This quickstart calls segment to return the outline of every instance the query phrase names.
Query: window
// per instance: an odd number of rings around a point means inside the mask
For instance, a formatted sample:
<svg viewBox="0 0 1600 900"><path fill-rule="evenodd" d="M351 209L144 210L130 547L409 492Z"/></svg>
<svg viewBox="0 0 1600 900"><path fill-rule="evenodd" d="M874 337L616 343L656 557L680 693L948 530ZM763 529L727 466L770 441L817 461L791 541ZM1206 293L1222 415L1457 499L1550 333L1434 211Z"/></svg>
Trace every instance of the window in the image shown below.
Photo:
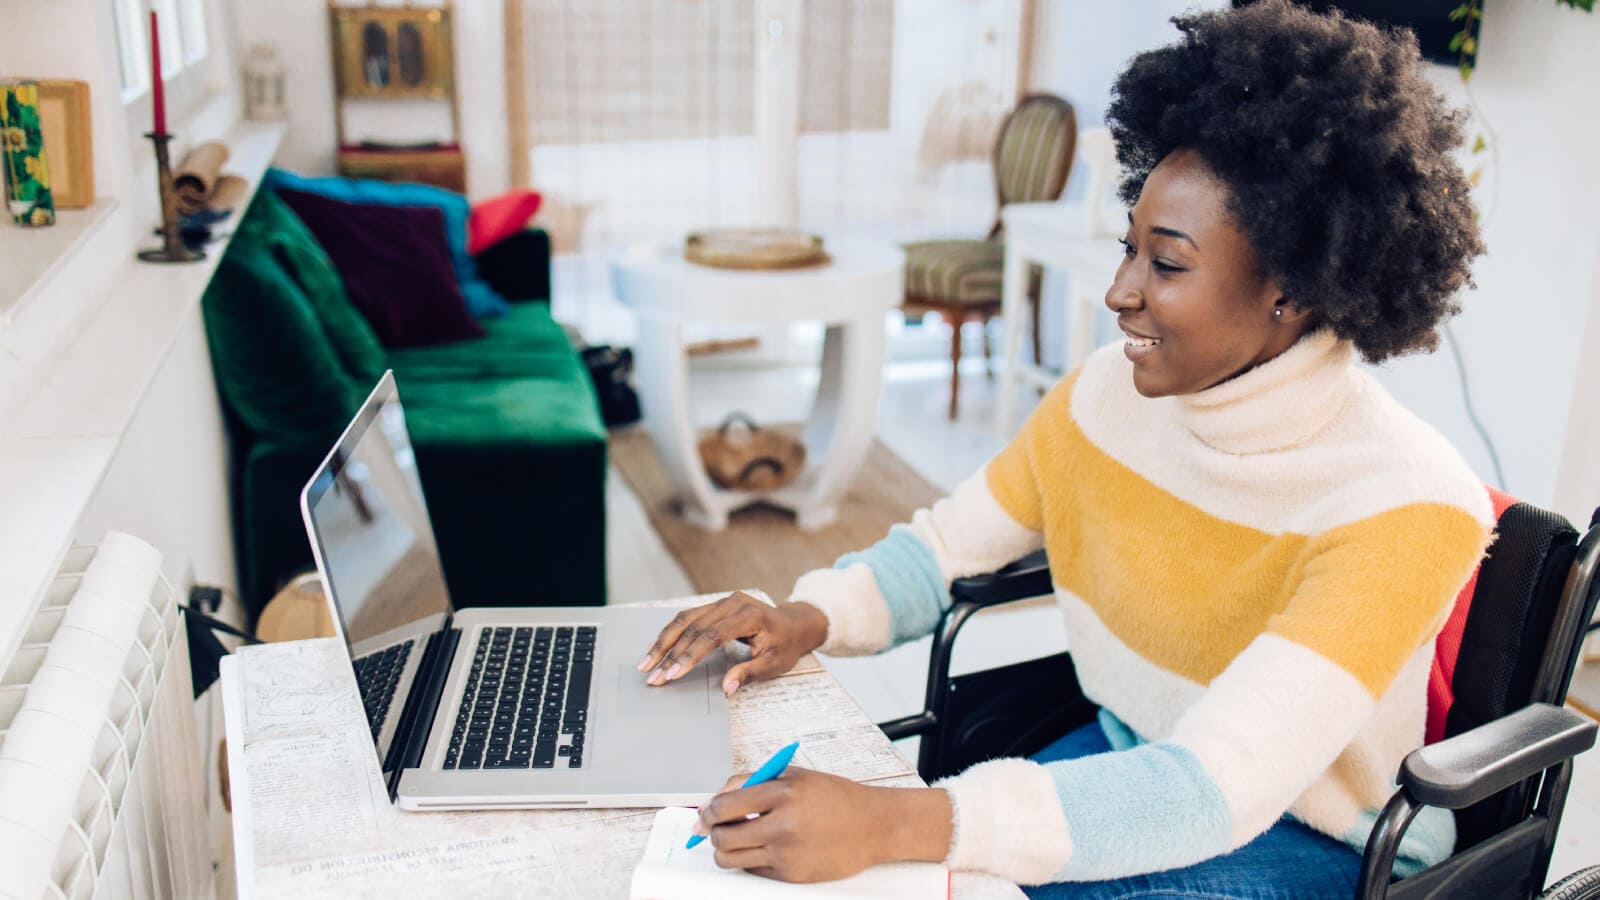
<svg viewBox="0 0 1600 900"><path fill-rule="evenodd" d="M167 87L166 95L169 118L183 116L204 96L206 88L203 63L208 55L206 0L108 0L113 4L118 42L123 102L131 107L137 104L147 111L150 86L149 15L153 8L158 16L162 54L162 75ZM148 122L148 116L135 116L141 122Z"/></svg>
<svg viewBox="0 0 1600 900"><path fill-rule="evenodd" d="M525 0L529 42L528 66L531 138L535 145L550 145L708 138L750 134L754 107L753 87L755 4L750 0L706 0L690 4L618 0ZM799 129L806 134L884 130L889 127L895 9L892 0L806 0L801 65L808 83L800 98Z"/></svg>

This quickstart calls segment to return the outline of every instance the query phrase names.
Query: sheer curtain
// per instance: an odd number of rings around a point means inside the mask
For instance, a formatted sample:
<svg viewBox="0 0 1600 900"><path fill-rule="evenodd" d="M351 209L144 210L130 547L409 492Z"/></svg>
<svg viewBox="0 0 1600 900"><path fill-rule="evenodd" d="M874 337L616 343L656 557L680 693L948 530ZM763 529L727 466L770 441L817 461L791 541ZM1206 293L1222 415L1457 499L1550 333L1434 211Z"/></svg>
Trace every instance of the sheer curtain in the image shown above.
<svg viewBox="0 0 1600 900"><path fill-rule="evenodd" d="M555 238L557 251L592 263L580 278L559 278L557 290L602 291L604 255L636 241L679 241L687 231L712 226L762 224L756 172L761 169L753 126L758 109L756 44L779 30L798 48L798 129L793 148L797 225L831 239L866 237L899 242L935 236L983 236L996 216L990 153L998 123L1015 100L1023 0L788 0L798 22L773 12L786 5L758 0L513 0L520 15L507 21L520 29L520 85L513 85L513 146L525 147L528 184L546 194L543 222Z"/></svg>

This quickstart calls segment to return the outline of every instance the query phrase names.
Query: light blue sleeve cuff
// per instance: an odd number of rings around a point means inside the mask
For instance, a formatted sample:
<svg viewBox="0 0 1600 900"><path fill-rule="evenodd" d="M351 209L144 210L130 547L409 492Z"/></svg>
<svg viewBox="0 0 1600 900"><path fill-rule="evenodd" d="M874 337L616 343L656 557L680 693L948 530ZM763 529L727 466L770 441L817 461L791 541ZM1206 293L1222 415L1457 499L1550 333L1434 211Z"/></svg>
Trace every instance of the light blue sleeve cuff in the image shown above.
<svg viewBox="0 0 1600 900"><path fill-rule="evenodd" d="M950 602L949 592L932 550L906 525L894 525L886 537L868 549L843 555L833 566L840 570L856 563L865 563L872 572L889 612L891 635L889 647L932 633Z"/></svg>
<svg viewBox="0 0 1600 900"><path fill-rule="evenodd" d="M1072 856L1055 878L1064 881L1102 880L1187 866L1229 851L1231 839L1231 815L1224 795L1188 749L1171 743L1154 743L1092 756L1044 764L1055 784L1072 842Z"/></svg>
<svg viewBox="0 0 1600 900"><path fill-rule="evenodd" d="M1404 833L1392 871L1396 877L1406 878L1443 861L1453 853L1457 837L1454 816L1450 810L1438 807L1423 807ZM1381 810L1369 809L1361 813L1356 825L1340 838L1358 852L1363 852Z"/></svg>

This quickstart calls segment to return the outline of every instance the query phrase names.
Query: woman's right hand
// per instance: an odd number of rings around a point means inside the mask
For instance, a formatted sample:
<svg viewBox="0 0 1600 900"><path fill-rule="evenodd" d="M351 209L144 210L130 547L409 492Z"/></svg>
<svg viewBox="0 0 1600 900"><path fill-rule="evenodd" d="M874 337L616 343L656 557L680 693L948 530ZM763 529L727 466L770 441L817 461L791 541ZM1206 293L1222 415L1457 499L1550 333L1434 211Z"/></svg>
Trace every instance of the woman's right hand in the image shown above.
<svg viewBox="0 0 1600 900"><path fill-rule="evenodd" d="M663 685L687 673L713 651L731 640L744 640L751 646L752 658L729 668L721 687L728 697L746 682L774 678L790 670L803 655L822 645L828 634L828 618L816 607L803 602L785 602L772 607L740 591L713 603L681 611L662 630L636 668L641 672L648 672L647 684Z"/></svg>

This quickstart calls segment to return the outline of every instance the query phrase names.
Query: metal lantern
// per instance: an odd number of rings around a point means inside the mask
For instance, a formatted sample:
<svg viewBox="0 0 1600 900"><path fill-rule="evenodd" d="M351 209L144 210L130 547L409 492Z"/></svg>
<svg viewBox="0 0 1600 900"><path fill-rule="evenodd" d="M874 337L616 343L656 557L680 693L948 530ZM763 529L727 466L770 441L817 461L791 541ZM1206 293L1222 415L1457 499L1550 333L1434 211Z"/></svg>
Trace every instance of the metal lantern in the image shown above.
<svg viewBox="0 0 1600 900"><path fill-rule="evenodd" d="M286 97L286 70L272 46L266 43L259 42L251 45L244 63L244 81L247 118L254 120L279 120L287 118Z"/></svg>

